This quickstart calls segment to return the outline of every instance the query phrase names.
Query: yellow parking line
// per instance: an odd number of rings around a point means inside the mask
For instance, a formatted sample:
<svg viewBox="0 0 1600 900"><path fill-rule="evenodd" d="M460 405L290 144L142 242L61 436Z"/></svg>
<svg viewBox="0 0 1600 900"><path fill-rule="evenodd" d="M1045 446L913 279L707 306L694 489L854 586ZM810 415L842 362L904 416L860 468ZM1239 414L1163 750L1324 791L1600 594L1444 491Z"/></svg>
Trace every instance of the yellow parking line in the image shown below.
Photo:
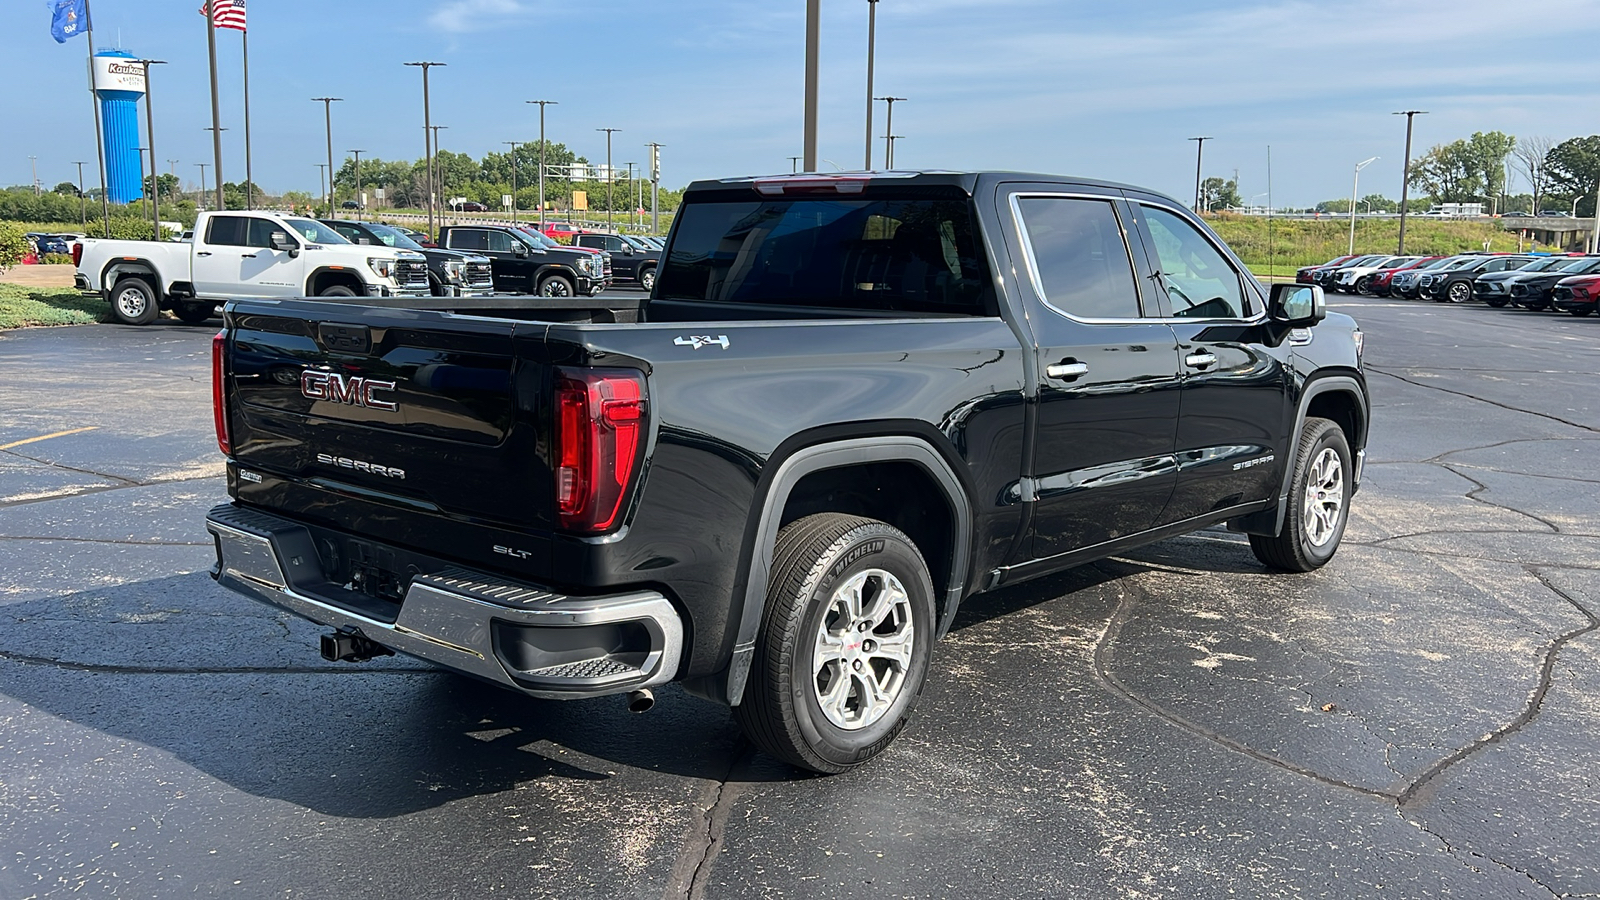
<svg viewBox="0 0 1600 900"><path fill-rule="evenodd" d="M17 447L54 438L76 434L98 429L98 426L89 426L80 428L52 433L0 445L0 451L8 450Z"/></svg>

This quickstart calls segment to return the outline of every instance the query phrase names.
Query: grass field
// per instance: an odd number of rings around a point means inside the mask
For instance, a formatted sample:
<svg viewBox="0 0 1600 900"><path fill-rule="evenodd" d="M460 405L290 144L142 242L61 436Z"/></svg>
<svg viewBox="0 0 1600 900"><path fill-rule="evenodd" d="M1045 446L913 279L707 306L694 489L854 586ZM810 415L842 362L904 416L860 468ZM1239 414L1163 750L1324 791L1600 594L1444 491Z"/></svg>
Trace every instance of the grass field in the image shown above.
<svg viewBox="0 0 1600 900"><path fill-rule="evenodd" d="M1270 236L1266 218L1224 214L1205 217L1207 222L1256 273L1263 274L1270 263L1274 274L1292 275L1296 267L1325 262L1348 252L1349 219L1274 219ZM1517 234L1503 231L1496 222L1440 221L1412 217L1407 220L1406 252L1415 255L1446 255L1470 250L1515 251L1522 249L1562 249L1519 246ZM1392 253L1398 244L1399 219L1356 221L1355 253Z"/></svg>
<svg viewBox="0 0 1600 900"><path fill-rule="evenodd" d="M96 297L86 297L73 288L42 288L0 283L0 330L28 326L84 324L109 320L109 306Z"/></svg>

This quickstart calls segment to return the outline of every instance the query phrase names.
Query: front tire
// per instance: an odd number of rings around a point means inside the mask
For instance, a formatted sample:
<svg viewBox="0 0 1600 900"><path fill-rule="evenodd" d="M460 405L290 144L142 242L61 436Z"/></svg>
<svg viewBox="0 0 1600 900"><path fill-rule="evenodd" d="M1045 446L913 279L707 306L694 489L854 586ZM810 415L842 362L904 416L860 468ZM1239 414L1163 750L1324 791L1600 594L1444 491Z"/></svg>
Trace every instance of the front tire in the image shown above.
<svg viewBox="0 0 1600 900"><path fill-rule="evenodd" d="M1575 317L1586 317L1592 314L1595 310L1591 307L1578 307L1567 310L1569 314Z"/></svg>
<svg viewBox="0 0 1600 900"><path fill-rule="evenodd" d="M1353 485L1352 459L1346 436L1335 422L1310 416L1306 421L1297 446L1287 514L1281 532L1276 536L1250 535L1251 549L1261 562L1271 568L1293 572L1309 572L1327 563L1337 550L1346 526Z"/></svg>
<svg viewBox="0 0 1600 900"><path fill-rule="evenodd" d="M911 538L884 522L836 513L821 513L785 525L776 542L763 622L748 683L734 717L748 738L768 754L799 767L826 775L847 771L878 757L904 728L925 680L935 629L933 588L926 563Z"/></svg>
<svg viewBox="0 0 1600 900"><path fill-rule="evenodd" d="M1373 276L1368 275L1359 278L1354 287L1355 293L1362 295L1372 295L1372 286Z"/></svg>
<svg viewBox="0 0 1600 900"><path fill-rule="evenodd" d="M153 286L146 279L135 277L125 277L116 283L111 292L111 306L113 317L122 324L140 326L149 324L157 318L160 312L158 296Z"/></svg>
<svg viewBox="0 0 1600 900"><path fill-rule="evenodd" d="M556 275L545 278L539 285L537 294L544 297L571 297L575 295L575 289L572 281L563 276Z"/></svg>
<svg viewBox="0 0 1600 900"><path fill-rule="evenodd" d="M1508 303L1507 299L1499 298L1501 299L1490 299L1485 301L1488 306L1495 308L1502 308L1506 307Z"/></svg>
<svg viewBox="0 0 1600 900"><path fill-rule="evenodd" d="M640 276L640 284L642 288L648 292L653 291L656 280L656 271L653 267L643 271Z"/></svg>
<svg viewBox="0 0 1600 900"><path fill-rule="evenodd" d="M332 285L319 292L319 296L330 297L352 297L357 296L356 292L347 286L343 285Z"/></svg>
<svg viewBox="0 0 1600 900"><path fill-rule="evenodd" d="M1447 292L1447 298L1449 302L1456 304L1464 303L1471 299L1472 295L1472 288L1470 283L1463 281L1459 281L1450 285Z"/></svg>

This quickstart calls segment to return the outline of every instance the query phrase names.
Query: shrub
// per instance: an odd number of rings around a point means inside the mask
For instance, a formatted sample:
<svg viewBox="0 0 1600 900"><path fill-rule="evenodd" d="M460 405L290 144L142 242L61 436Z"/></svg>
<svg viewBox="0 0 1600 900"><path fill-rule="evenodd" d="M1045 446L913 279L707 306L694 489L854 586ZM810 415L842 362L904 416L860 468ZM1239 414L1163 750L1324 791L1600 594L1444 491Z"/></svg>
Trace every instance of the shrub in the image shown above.
<svg viewBox="0 0 1600 900"><path fill-rule="evenodd" d="M71 254L50 253L43 256L39 261L41 264L58 265L71 265L73 261Z"/></svg>
<svg viewBox="0 0 1600 900"><path fill-rule="evenodd" d="M21 226L7 222L0 222L0 272L19 264L32 250Z"/></svg>

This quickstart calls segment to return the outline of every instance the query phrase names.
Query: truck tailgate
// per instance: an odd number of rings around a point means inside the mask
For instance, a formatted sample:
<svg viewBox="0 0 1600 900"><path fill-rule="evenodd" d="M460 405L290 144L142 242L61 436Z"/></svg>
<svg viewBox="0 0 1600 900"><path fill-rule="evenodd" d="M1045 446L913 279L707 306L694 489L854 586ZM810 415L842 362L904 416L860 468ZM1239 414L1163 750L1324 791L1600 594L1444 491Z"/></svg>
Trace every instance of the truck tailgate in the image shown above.
<svg viewBox="0 0 1600 900"><path fill-rule="evenodd" d="M554 506L551 474L541 438L541 399L547 395L549 366L542 362L545 325L475 317L470 320L435 311L396 310L309 301L237 301L229 306L228 384L232 390L229 421L233 454L245 482L266 475L292 483L292 507L336 506L342 496L408 516L442 517L516 531L550 529Z"/></svg>

